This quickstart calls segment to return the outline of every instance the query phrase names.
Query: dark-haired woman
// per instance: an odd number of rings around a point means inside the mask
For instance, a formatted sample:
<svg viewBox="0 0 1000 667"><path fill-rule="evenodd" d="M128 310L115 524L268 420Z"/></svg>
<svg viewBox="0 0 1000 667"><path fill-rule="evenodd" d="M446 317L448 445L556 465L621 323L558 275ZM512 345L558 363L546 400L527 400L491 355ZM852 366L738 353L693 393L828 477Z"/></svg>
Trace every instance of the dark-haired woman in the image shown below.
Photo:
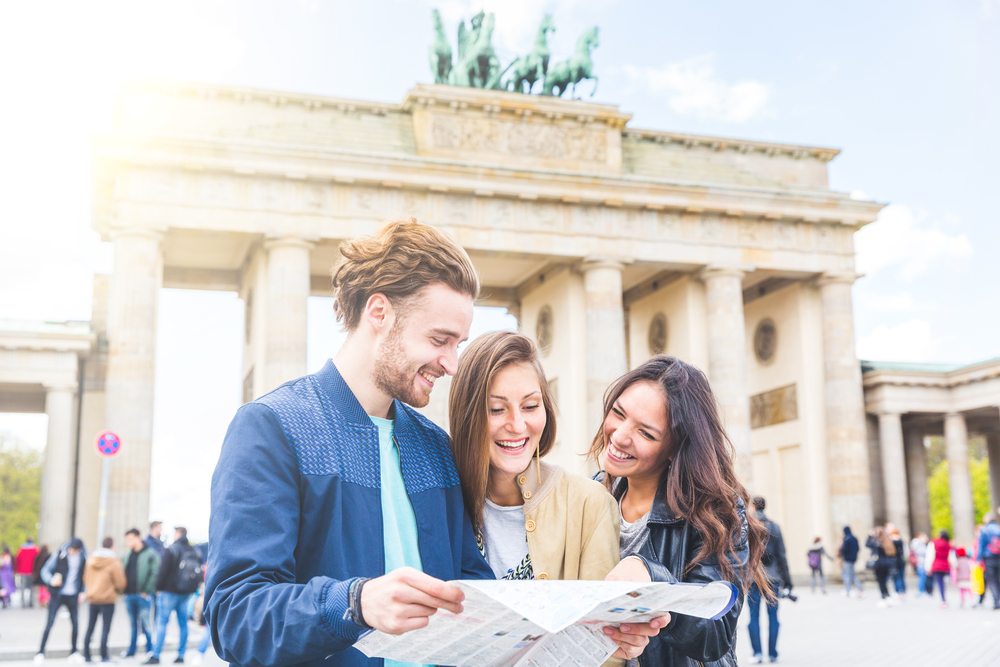
<svg viewBox="0 0 1000 667"><path fill-rule="evenodd" d="M736 476L733 463L735 452L723 428L708 380L701 371L675 358L657 355L615 382L606 393L603 425L593 441L592 452L605 469L603 480L621 507L621 561L608 579L694 582L729 581L738 588L737 603L716 621L676 614L638 659L639 666L691 666L718 661L722 665L736 665L735 646L737 623L745 592L754 582L770 599L771 587L760 563L767 531L746 509L751 497Z"/></svg>
<svg viewBox="0 0 1000 667"><path fill-rule="evenodd" d="M462 352L449 394L450 435L466 508L484 556L498 579L603 580L618 562L618 514L616 505L600 484L539 460L555 445L556 422L554 405L535 344L527 337L507 330L481 335ZM615 656L629 659L639 654L662 621L656 623L631 626L628 636L612 629L607 634L622 647Z"/></svg>
<svg viewBox="0 0 1000 667"><path fill-rule="evenodd" d="M931 571L935 584L938 588L941 599L940 608L947 608L946 593L946 581L950 574L951 568L949 558L952 548L950 541L950 535L947 530L943 529L939 533L938 538L934 540L931 544L933 548L933 562L931 567Z"/></svg>

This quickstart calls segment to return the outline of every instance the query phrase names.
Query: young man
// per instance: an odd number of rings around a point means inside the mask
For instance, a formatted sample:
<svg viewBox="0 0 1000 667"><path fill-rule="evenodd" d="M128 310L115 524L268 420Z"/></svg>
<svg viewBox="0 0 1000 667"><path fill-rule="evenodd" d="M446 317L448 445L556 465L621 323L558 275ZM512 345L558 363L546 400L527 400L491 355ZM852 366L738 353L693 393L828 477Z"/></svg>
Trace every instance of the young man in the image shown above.
<svg viewBox="0 0 1000 667"><path fill-rule="evenodd" d="M440 231L411 219L390 222L374 235L341 243L341 259L333 270L334 310L349 335L339 352L318 373L294 380L240 408L227 433L212 484L212 564L206 583L206 607L215 645L223 659L240 665L299 664L360 667L379 663L350 648L367 627L397 634L425 626L438 608L460 613L463 594L445 580L494 577L480 554L463 503L447 434L411 408L426 406L436 380L456 370L459 344L468 337L480 280L465 251ZM624 638L632 658L648 640L644 635Z"/></svg>
<svg viewBox="0 0 1000 667"><path fill-rule="evenodd" d="M95 550L86 564L84 574L86 597L90 607L88 623L83 645L83 654L86 662L91 662L90 642L98 620L102 618L102 631L100 647L102 662L110 662L108 647L108 639L118 594L126 588L125 573L121 563L112 549L114 545L112 537L105 537L102 543L102 548Z"/></svg>
<svg viewBox="0 0 1000 667"><path fill-rule="evenodd" d="M14 562L15 573L18 579L17 583L21 593L21 608L33 607L33 572L34 562L39 552L32 537L28 537L25 543L21 545Z"/></svg>
<svg viewBox="0 0 1000 667"><path fill-rule="evenodd" d="M144 541L145 544L155 551L158 556L162 556L166 548L161 538L162 530L162 521L154 521L150 523L149 532Z"/></svg>
<svg viewBox="0 0 1000 667"><path fill-rule="evenodd" d="M768 519L764 513L766 503L764 498L758 496L753 499L757 517L767 528L769 535L762 561L776 595L780 597L791 591L792 586L782 534L778 524ZM754 664L763 663L763 658L760 631L760 608L762 595L759 588L753 583L747 595L747 603L750 615L748 628L753 652L750 662ZM768 629L769 633L768 650L770 662L778 662L777 643L778 633L780 624L777 617L778 601L770 602L765 600L768 617Z"/></svg>
<svg viewBox="0 0 1000 667"><path fill-rule="evenodd" d="M183 665L187 645L188 633L188 612L191 595L196 591L202 579L201 568L202 560L200 552L188 542L186 527L176 527L174 542L164 552L160 564L156 582L157 600L156 628L157 632L153 653L143 664L150 665L160 663L160 657L165 640L167 627L171 613L175 613L180 631L178 655L174 662Z"/></svg>
<svg viewBox="0 0 1000 667"><path fill-rule="evenodd" d="M155 594L160 562L160 556L144 542L138 529L133 528L127 532L125 538L129 551L122 561L126 575L125 604L131 627L131 635L129 647L119 657L126 658L134 656L137 650L138 634L140 630L145 636L147 654L152 654L154 644L151 637L150 612L151 601Z"/></svg>
<svg viewBox="0 0 1000 667"><path fill-rule="evenodd" d="M993 599L993 610L1000 610L1000 525L997 512L989 511L984 516L984 525L980 531L978 546L978 557L980 564L984 569L984 584L991 594Z"/></svg>
<svg viewBox="0 0 1000 667"><path fill-rule="evenodd" d="M38 665L44 662L44 654L49 634L61 606L65 606L70 615L71 625L71 651L68 659L71 663L84 661L76 649L78 634L78 603L82 600L84 592L83 576L87 559L83 542L78 538L74 538L50 557L41 570L41 579L50 589L51 597L48 608L48 615L38 654L34 658L34 663Z"/></svg>

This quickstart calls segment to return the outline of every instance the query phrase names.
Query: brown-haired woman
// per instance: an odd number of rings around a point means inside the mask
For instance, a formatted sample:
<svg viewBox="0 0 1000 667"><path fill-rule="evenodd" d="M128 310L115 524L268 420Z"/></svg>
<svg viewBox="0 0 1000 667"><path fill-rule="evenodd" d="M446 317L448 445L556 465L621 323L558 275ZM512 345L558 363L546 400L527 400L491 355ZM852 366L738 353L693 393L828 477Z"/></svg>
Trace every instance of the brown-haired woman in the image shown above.
<svg viewBox="0 0 1000 667"><path fill-rule="evenodd" d="M891 537L882 526L876 526L870 533L865 546L871 550L874 561L873 569L879 586L882 599L880 606L886 606L891 599L887 583L889 577L896 562L896 548Z"/></svg>
<svg viewBox="0 0 1000 667"><path fill-rule="evenodd" d="M754 583L769 597L773 594L760 562L767 531L754 516L748 516L749 493L736 476L733 464L735 451L723 428L708 380L701 371L673 357L655 356L612 384L605 396L604 421L593 442L591 452L605 471L603 480L621 507L621 562L610 575L609 579L693 582L729 581L739 589L732 609L715 621L678 614L650 643L639 660L639 665L694 665L709 661L734 666L737 622L746 590Z"/></svg>
<svg viewBox="0 0 1000 667"><path fill-rule="evenodd" d="M462 353L451 386L449 401L450 435L466 507L485 557L498 579L603 580L618 562L618 515L615 501L598 482L564 472L560 467L539 461L555 444L556 424L554 405L535 344L524 335L505 330L479 336ZM605 633L621 646L615 656L634 659L666 620L658 618L651 624L622 626L621 631L607 629Z"/></svg>

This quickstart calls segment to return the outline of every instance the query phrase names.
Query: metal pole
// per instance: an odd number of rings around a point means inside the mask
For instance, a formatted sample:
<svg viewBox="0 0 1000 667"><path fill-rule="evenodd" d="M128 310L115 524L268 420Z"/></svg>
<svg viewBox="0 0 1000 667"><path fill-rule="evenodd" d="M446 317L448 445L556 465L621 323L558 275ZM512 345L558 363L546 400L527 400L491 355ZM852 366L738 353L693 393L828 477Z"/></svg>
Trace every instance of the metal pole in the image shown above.
<svg viewBox="0 0 1000 667"><path fill-rule="evenodd" d="M110 470L110 458L104 458L102 465L102 472L100 492L97 537L95 545L100 545L105 535L107 508L107 504Z"/></svg>

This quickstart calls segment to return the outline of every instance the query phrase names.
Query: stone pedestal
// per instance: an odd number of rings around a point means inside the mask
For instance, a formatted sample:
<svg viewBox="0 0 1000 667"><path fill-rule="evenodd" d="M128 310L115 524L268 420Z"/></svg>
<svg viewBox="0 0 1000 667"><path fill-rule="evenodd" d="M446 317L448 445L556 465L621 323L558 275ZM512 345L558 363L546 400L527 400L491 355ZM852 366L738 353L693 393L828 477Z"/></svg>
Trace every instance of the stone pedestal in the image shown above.
<svg viewBox="0 0 1000 667"><path fill-rule="evenodd" d="M76 459L74 419L74 399L76 386L52 386L46 388L45 411L48 418L47 435L42 474L38 543L50 545L50 549L54 549L73 536L71 522L74 482L74 468Z"/></svg>
<svg viewBox="0 0 1000 667"><path fill-rule="evenodd" d="M865 535L872 523L872 505L867 448L865 438L865 415L860 366L855 349L851 288L856 275L829 275L818 281L821 299L823 338L828 469L830 482L831 514L835 534L839 534L843 526L850 525L856 534Z"/></svg>
<svg viewBox="0 0 1000 667"><path fill-rule="evenodd" d="M923 433L916 427L904 428L904 447L906 456L910 511L910 522L912 534L923 532L930 536L931 532L928 485L928 475L926 455L926 449L923 443Z"/></svg>
<svg viewBox="0 0 1000 667"><path fill-rule="evenodd" d="M883 413L878 415L882 469L885 492L887 521L896 525L905 540L908 544L910 534L909 523L909 508L906 465L901 417L899 413Z"/></svg>
<svg viewBox="0 0 1000 667"><path fill-rule="evenodd" d="M945 416L944 428L946 443L946 454L949 466L949 480L954 532L953 536L956 546L963 546L969 549L972 545L975 520L969 468L967 427L964 416L958 413L950 413Z"/></svg>
<svg viewBox="0 0 1000 667"><path fill-rule="evenodd" d="M742 280L745 274L741 270L722 268L710 268L701 272L700 277L705 285L708 362L708 374L712 389L719 405L726 430L737 452L736 471L739 478L748 487L752 486L752 462L746 329L744 313Z"/></svg>
<svg viewBox="0 0 1000 667"><path fill-rule="evenodd" d="M604 412L603 397L610 384L627 371L625 344L624 314L622 298L622 263L593 259L583 262L582 269L584 280L586 320L587 415L588 437L593 437L602 422Z"/></svg>
<svg viewBox="0 0 1000 667"><path fill-rule="evenodd" d="M108 318L108 353L105 392L105 426L122 438L122 453L112 460L109 487L106 533L120 543L126 531L133 527L144 530L149 520L149 497L151 466L158 299L163 275L161 236L150 230L128 229L114 233L114 268L110 288ZM91 438L97 434L84 434Z"/></svg>
<svg viewBox="0 0 1000 667"><path fill-rule="evenodd" d="M283 383L306 374L307 348L307 302L310 291L310 251L314 244L296 237L267 240L264 247L268 254L267 265L267 310L265 354L265 391L269 391Z"/></svg>

